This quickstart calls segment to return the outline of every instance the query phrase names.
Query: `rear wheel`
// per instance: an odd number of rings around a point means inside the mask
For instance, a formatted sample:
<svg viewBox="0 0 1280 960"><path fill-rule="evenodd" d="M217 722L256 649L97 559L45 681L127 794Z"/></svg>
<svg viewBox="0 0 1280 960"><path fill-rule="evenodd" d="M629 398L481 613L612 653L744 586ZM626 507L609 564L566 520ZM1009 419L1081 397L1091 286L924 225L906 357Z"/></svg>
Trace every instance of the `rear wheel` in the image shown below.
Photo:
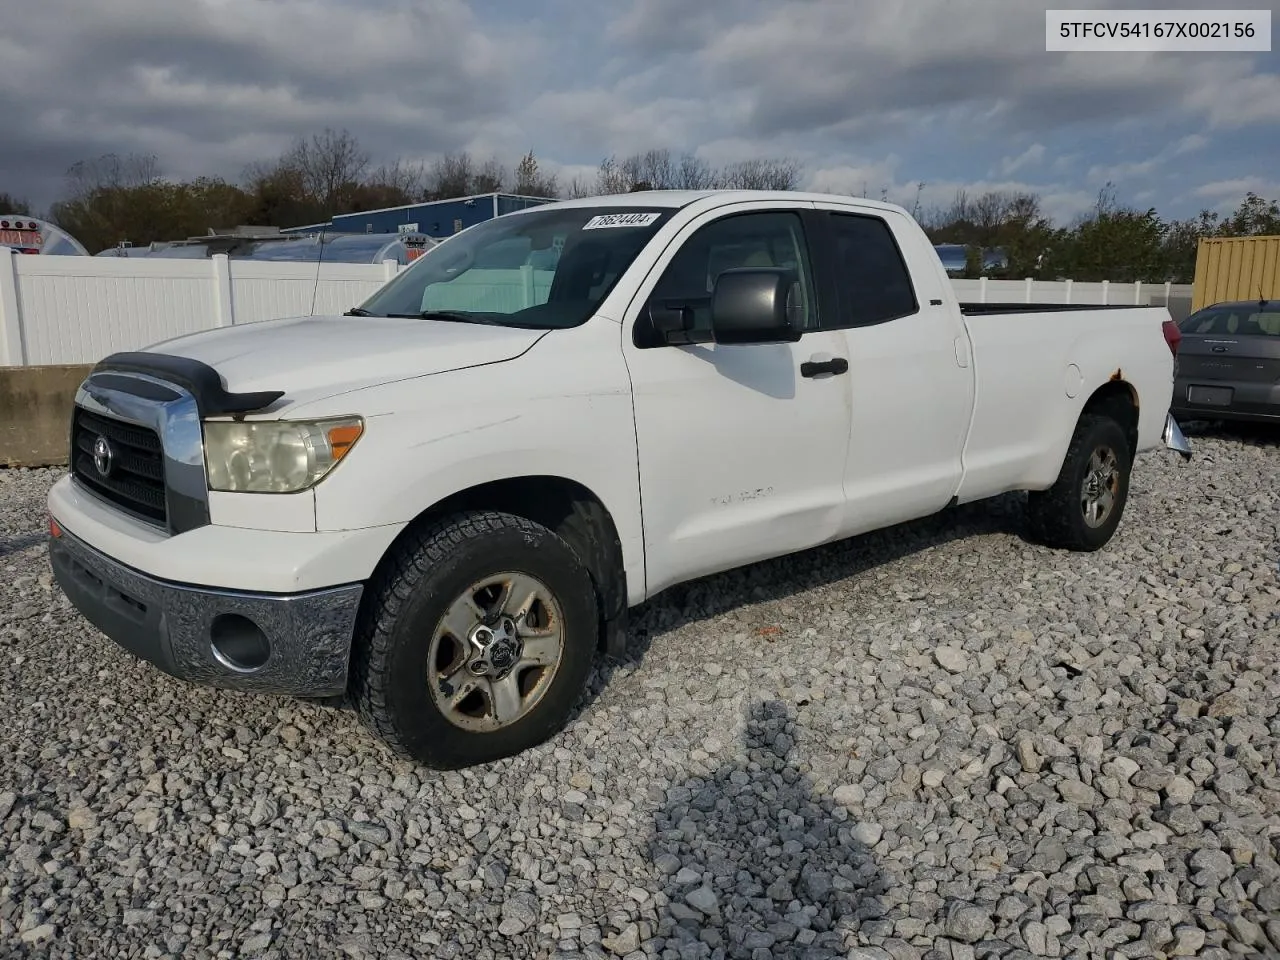
<svg viewBox="0 0 1280 960"><path fill-rule="evenodd" d="M573 550L549 529L514 515L486 511L450 517L401 545L371 589L358 633L353 668L352 694L361 716L394 750L431 767L449 769L494 761L540 744L562 728L584 688L597 644L597 607L591 577Z"/></svg>
<svg viewBox="0 0 1280 960"><path fill-rule="evenodd" d="M1048 546L1078 551L1095 551L1109 542L1119 525L1127 500L1132 465L1129 442L1124 429L1114 418L1099 414L1084 414L1078 423L1057 481L1048 490L1030 492L1028 499L1028 513L1032 534Z"/></svg>

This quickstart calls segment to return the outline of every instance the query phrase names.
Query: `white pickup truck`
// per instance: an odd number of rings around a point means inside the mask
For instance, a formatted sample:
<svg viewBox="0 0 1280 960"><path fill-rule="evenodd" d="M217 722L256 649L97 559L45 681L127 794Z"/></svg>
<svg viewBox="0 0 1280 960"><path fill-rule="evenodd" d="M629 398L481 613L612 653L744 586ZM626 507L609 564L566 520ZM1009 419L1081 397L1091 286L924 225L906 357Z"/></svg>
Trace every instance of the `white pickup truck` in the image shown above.
<svg viewBox="0 0 1280 960"><path fill-rule="evenodd" d="M211 330L102 360L79 388L70 428L70 469L49 494L51 563L59 584L85 617L123 647L178 678L228 688L318 698L348 696L372 729L400 754L441 769L488 762L545 741L567 723L597 653L623 650L627 611L674 584L1012 491L1028 490L1029 527L1044 544L1081 551L1103 547L1121 522L1135 453L1164 444L1191 455L1169 410L1178 333L1163 308L962 305L926 235L899 206L803 192L656 192L552 203L484 222L439 244L348 315L293 318Z"/></svg>

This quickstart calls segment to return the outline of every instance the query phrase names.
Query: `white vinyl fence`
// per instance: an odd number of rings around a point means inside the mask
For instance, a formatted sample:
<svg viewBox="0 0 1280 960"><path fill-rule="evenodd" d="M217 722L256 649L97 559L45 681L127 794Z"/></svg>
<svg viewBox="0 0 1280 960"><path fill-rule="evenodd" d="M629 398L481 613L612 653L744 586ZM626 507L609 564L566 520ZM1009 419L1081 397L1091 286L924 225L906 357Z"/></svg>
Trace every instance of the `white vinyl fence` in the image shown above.
<svg viewBox="0 0 1280 960"><path fill-rule="evenodd" d="M232 260L221 254L208 259L145 259L17 255L0 246L0 366L92 363L113 352L138 349L186 333L279 317L341 313L365 299L402 268L393 260L378 264L317 264ZM1191 286L988 280L953 280L958 298L965 302L998 302L1166 305L1184 295L1189 302ZM489 289L484 299L538 296L547 283L540 271L510 271L510 290ZM439 308L454 306L453 297L468 298L467 305L482 309L490 304L471 301L479 292L460 289L449 291L449 302L427 304Z"/></svg>

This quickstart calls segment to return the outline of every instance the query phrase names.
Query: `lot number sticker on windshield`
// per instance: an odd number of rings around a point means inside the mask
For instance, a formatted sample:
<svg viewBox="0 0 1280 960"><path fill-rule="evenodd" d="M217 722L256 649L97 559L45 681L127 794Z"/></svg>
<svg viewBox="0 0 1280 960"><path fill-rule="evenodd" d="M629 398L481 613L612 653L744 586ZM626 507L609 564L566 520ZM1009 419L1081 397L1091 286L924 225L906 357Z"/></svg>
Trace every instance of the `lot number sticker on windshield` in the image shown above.
<svg viewBox="0 0 1280 960"><path fill-rule="evenodd" d="M650 225L658 219L661 214L655 213L622 213L618 214L600 215L592 218L583 226L584 230L607 228L628 227L642 227Z"/></svg>

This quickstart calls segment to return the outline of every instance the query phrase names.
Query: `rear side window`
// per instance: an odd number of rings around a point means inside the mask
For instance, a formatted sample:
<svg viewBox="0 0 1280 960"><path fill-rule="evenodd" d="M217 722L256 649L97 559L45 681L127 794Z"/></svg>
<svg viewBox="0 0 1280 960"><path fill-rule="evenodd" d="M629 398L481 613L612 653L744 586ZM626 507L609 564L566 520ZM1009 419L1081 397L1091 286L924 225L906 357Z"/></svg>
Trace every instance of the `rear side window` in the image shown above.
<svg viewBox="0 0 1280 960"><path fill-rule="evenodd" d="M838 322L832 326L847 327L878 324L914 314L918 311L918 302L908 269L887 222L877 217L857 214L830 213L829 218L830 234L833 245L832 261L839 298Z"/></svg>

